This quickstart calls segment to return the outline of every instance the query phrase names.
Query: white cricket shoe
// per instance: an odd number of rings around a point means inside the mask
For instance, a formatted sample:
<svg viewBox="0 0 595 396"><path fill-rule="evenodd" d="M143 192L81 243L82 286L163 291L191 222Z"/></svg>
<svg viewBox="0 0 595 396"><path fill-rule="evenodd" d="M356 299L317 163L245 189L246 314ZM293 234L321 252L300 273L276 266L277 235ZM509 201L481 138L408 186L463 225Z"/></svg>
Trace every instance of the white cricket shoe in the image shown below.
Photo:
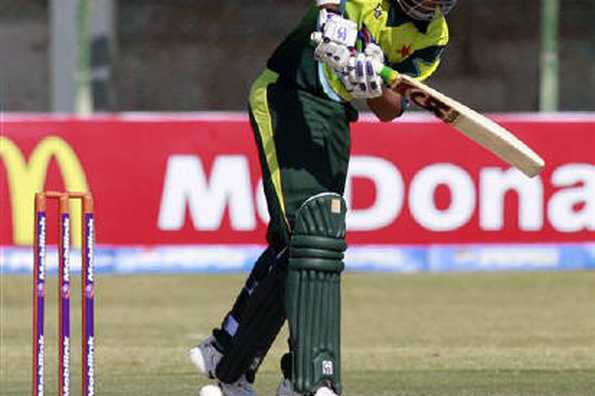
<svg viewBox="0 0 595 396"><path fill-rule="evenodd" d="M288 379L284 379L277 388L277 392L276 396L300 396L300 394L294 391L291 383ZM317 390L314 396L338 396L336 393L327 387L322 387ZM207 396L209 395L204 395Z"/></svg>
<svg viewBox="0 0 595 396"><path fill-rule="evenodd" d="M199 396L257 396L251 384L242 376L238 381L232 384L219 383L218 385L209 385L202 387L199 393Z"/></svg>
<svg viewBox="0 0 595 396"><path fill-rule="evenodd" d="M335 392L327 387L322 387L317 390L314 396L338 396Z"/></svg>
<svg viewBox="0 0 595 396"><path fill-rule="evenodd" d="M203 387L202 387L199 392L199 396L223 396L223 394L221 390L222 389L215 385L207 385Z"/></svg>
<svg viewBox="0 0 595 396"><path fill-rule="evenodd" d="M217 366L223 355L214 347L215 340L213 336L210 336L194 347L190 351L190 358L193 363L200 373L212 379L215 379L215 371Z"/></svg>
<svg viewBox="0 0 595 396"><path fill-rule="evenodd" d="M190 358L200 373L212 379L216 379L215 373L217 365L223 356L215 347L215 339L212 335L190 350ZM200 389L199 396L257 396L252 386L243 375L239 380L232 384L220 383L217 385L207 385Z"/></svg>

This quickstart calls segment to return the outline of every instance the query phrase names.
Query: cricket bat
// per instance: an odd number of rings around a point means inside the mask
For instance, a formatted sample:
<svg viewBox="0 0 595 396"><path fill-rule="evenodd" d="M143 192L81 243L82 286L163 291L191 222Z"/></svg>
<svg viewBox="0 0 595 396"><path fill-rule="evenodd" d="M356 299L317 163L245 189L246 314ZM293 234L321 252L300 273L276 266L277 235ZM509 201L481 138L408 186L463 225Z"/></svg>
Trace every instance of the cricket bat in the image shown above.
<svg viewBox="0 0 595 396"><path fill-rule="evenodd" d="M455 100L406 75L400 74L388 67L384 66L380 74L384 80L390 87L408 98L417 105L431 112L437 117L491 152L507 163L517 168L529 177L533 177L540 173L545 164L543 159L523 142L502 126Z"/></svg>

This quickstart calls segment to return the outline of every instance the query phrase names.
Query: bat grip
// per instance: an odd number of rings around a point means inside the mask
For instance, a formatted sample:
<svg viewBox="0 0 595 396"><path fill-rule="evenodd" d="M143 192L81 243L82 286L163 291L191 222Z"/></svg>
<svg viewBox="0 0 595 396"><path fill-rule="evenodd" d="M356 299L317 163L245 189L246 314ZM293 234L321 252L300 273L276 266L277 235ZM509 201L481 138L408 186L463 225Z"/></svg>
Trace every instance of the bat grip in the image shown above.
<svg viewBox="0 0 595 396"><path fill-rule="evenodd" d="M391 86L395 84L397 80L399 75L398 72L387 66L383 65L381 71L380 69L379 74L382 78L386 85L390 87Z"/></svg>

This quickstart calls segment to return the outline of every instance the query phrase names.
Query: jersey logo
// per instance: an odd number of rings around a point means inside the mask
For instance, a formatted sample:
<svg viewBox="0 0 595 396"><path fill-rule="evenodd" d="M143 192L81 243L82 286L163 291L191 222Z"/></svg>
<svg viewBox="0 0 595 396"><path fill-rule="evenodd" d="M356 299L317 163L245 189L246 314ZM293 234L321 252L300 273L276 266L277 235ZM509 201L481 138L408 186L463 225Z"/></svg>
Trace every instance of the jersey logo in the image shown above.
<svg viewBox="0 0 595 396"><path fill-rule="evenodd" d="M406 46L404 45L403 45L399 52L402 58L405 58L411 54L411 45Z"/></svg>

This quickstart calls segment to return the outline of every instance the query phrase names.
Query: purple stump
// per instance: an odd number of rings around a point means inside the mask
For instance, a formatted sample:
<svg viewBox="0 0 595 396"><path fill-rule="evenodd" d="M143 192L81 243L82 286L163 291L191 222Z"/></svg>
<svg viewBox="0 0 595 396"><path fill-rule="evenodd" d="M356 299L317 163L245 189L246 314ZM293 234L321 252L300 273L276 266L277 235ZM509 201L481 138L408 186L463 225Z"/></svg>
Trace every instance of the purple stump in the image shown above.
<svg viewBox="0 0 595 396"><path fill-rule="evenodd" d="M37 210L38 200L36 200L35 225L34 257L33 274L34 281L33 284L33 374L33 395L43 396L44 392L44 355L45 351L44 336L44 312L45 290L45 268L46 246L46 213L42 210Z"/></svg>
<svg viewBox="0 0 595 396"><path fill-rule="evenodd" d="M82 270L83 280L83 371L83 395L87 396L91 396L95 394L95 355L94 322L94 305L95 289L94 266L94 218L92 213L88 212L84 214L84 219L83 266Z"/></svg>
<svg viewBox="0 0 595 396"><path fill-rule="evenodd" d="M59 264L59 288L58 292L59 300L59 343L58 347L59 351L59 396L70 396L70 292L70 217L69 213L61 211L60 219ZM60 209L68 209L67 206Z"/></svg>

